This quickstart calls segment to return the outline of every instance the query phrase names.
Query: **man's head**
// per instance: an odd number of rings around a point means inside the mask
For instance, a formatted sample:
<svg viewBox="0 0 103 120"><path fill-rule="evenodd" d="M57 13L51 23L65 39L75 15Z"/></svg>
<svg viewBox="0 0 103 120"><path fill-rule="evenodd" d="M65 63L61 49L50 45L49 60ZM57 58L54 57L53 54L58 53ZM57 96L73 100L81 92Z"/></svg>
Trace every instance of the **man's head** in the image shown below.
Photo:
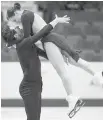
<svg viewBox="0 0 103 120"><path fill-rule="evenodd" d="M18 24L21 20L22 11L21 10L21 5L19 3L15 3L13 7L8 9L7 12L7 19L14 22L18 22Z"/></svg>
<svg viewBox="0 0 103 120"><path fill-rule="evenodd" d="M2 36L7 44L9 45L7 46L11 46L15 44L19 41L23 40L23 30L18 27L18 26L14 29L10 29L10 26L6 23L2 25L1 32Z"/></svg>

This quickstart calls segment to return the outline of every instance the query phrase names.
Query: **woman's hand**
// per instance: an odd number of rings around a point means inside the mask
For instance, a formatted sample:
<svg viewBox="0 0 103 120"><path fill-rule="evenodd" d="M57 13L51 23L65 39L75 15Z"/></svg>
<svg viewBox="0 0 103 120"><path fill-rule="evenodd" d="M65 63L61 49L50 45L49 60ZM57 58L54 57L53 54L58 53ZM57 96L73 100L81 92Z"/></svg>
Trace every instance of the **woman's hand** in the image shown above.
<svg viewBox="0 0 103 120"><path fill-rule="evenodd" d="M70 19L71 18L66 16L68 15L62 16L64 17L59 17L56 15L55 14L55 18L52 22L48 23L50 24L54 27L53 28L59 23L69 23Z"/></svg>
<svg viewBox="0 0 103 120"><path fill-rule="evenodd" d="M68 65L69 64L68 59L69 58L64 55L63 56L64 62Z"/></svg>
<svg viewBox="0 0 103 120"><path fill-rule="evenodd" d="M66 16L68 15L66 15L62 17L58 17L56 13L55 15L55 19L56 19L58 23L69 23L70 19L71 18Z"/></svg>

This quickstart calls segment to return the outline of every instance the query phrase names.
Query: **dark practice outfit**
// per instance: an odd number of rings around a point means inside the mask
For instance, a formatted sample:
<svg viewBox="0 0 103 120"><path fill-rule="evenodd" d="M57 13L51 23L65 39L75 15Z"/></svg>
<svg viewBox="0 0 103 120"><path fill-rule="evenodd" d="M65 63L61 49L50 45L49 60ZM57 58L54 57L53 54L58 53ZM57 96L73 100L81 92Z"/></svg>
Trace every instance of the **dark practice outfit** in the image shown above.
<svg viewBox="0 0 103 120"><path fill-rule="evenodd" d="M20 88L20 93L23 99L25 105L25 109L27 114L27 119L30 120L38 120L40 119L41 103L41 99L42 83L41 72L41 68L40 61L38 57L38 54L40 54L45 57L47 58L46 53L40 49L36 47L36 46L34 43L41 39L41 40L44 45L44 42L52 42L56 45L63 50L64 50L70 54L77 62L79 58L79 57L77 53L68 47L68 45L64 37L58 34L51 32L50 31L54 28L49 24L47 25L35 35L33 35L32 27L35 17L33 12L26 10L22 13L21 20L23 26L24 34L24 38L25 38L21 43L17 44L17 51L20 61L21 66L23 70L24 76L24 77L21 83Z"/></svg>
<svg viewBox="0 0 103 120"><path fill-rule="evenodd" d="M38 120L40 119L41 105L41 99L42 85L41 68L41 64L38 55L40 55L46 58L47 58L46 53L42 50L41 49L36 47L34 43L38 40L44 36L48 34L48 32L52 30L53 29L52 25L48 24L37 34L31 37L25 38L20 42L16 45L16 48L17 52L20 62L23 72L24 76L19 88L20 94L22 96L24 103L27 116L27 120ZM30 35L32 32L33 31L30 31ZM22 14L22 16L21 19L23 16Z"/></svg>
<svg viewBox="0 0 103 120"><path fill-rule="evenodd" d="M22 97L24 102L25 108L27 115L27 120L34 120L35 117L35 120L39 120L40 119L41 105L41 99L42 85L41 70L41 66L40 61L38 55L44 56L45 58L47 57L45 53L46 52L42 52L44 51L38 49L35 45L30 45L30 43L23 43L22 45L22 42L17 45L17 52L20 62L23 72L24 76L19 88L20 94ZM29 38L28 41L30 42Z"/></svg>

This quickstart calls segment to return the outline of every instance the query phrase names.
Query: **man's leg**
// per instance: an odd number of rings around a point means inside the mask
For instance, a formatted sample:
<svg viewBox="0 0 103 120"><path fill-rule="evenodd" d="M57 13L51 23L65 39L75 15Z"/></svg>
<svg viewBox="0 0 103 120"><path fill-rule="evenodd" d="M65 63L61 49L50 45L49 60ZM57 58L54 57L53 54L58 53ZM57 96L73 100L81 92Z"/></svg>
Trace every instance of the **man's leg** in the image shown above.
<svg viewBox="0 0 103 120"><path fill-rule="evenodd" d="M24 85L23 87L21 84L20 89L20 95L22 96L24 104L27 117L27 120L40 120L41 106L41 91L37 91L39 90L35 89L35 87L33 88L27 87Z"/></svg>

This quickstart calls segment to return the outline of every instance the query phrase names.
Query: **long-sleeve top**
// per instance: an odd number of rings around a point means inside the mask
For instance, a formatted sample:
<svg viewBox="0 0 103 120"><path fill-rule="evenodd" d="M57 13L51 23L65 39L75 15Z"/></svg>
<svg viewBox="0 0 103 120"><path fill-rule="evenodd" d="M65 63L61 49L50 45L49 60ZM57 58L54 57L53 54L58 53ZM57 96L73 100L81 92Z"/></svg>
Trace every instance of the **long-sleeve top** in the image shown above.
<svg viewBox="0 0 103 120"><path fill-rule="evenodd" d="M32 13L34 12L28 11L25 10L22 15L21 17L21 21L23 26L24 34L24 39L20 42L17 44L17 52L20 62L24 75L24 81L28 82L28 85L34 85L35 83L39 83L40 87L42 82L41 75L41 64L39 59L38 54L40 54L47 57L43 51L41 49L37 48L35 44L34 43L38 41L40 39L46 35L53 29L52 25L48 24L41 29L37 34L33 35L32 29L32 25L35 18L34 14Z"/></svg>

